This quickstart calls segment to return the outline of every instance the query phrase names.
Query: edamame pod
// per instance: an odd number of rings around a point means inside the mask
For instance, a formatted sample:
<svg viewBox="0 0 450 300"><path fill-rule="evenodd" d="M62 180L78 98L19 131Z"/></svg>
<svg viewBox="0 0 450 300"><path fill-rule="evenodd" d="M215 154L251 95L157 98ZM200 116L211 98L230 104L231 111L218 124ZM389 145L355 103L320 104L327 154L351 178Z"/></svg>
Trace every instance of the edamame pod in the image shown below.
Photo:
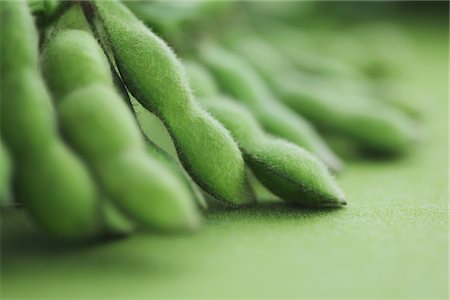
<svg viewBox="0 0 450 300"><path fill-rule="evenodd" d="M258 120L268 132L294 143L306 149L318 157L332 170L338 171L342 168L342 164L340 160L321 138L312 126L304 119L296 114L278 101L270 90L266 87L265 83L251 67L246 61L226 50L215 45L209 44L203 44L200 49L198 54L200 59L205 63L214 74L222 88L228 92L232 97L246 105L255 115Z"/></svg>
<svg viewBox="0 0 450 300"><path fill-rule="evenodd" d="M163 230L172 229L194 229L198 227L199 221L197 213L189 191L182 181L155 159L151 159L145 150L141 135L134 120L122 99L110 88L99 85L92 85L73 92L64 98L58 106L59 114L64 121L61 125L70 142L94 170L104 189L119 208L134 220L145 227ZM119 124L115 129L113 124Z"/></svg>
<svg viewBox="0 0 450 300"><path fill-rule="evenodd" d="M417 137L415 124L402 112L379 101L375 101L362 93L339 87L339 81L335 82L330 79L322 79L302 73L294 68L275 50L261 40L249 38L241 41L235 46L262 75L278 94L281 100L294 110L307 118L318 127L349 137L363 146L371 150L388 154L396 154L405 152Z"/></svg>
<svg viewBox="0 0 450 300"><path fill-rule="evenodd" d="M100 82L107 84L112 82L110 74L104 71L108 66L108 61L102 60L100 64L104 67L98 69L92 66L98 66L95 63L87 67L84 73L79 76L76 80L71 81L70 74L63 72L63 78L56 77L50 82L53 83L52 91L56 97L60 98L76 87L83 87L93 82ZM100 218L104 232L108 235L125 235L133 232L136 228L136 224L125 216L118 209L105 194L105 191L100 191L101 196ZM54 24L47 34L46 43L50 40L57 34L63 30L73 29L85 31L90 34L92 33L79 4L72 4ZM95 54L99 49L91 44L89 49L82 49L85 55L91 56L92 59L101 58L101 56ZM59 67L66 68L71 68L70 62L57 54L53 59L58 61ZM40 57L43 61L44 56Z"/></svg>
<svg viewBox="0 0 450 300"><path fill-rule="evenodd" d="M98 233L98 203L96 187L86 168L74 153L68 149L58 136L50 98L38 71L38 41L32 18L24 1L1 1L0 6L0 31L2 39L0 46L0 77L2 78L0 119L1 134L13 158L15 169L15 176L14 180L17 199L24 204L42 227L53 236L66 239L75 239L91 237Z"/></svg>
<svg viewBox="0 0 450 300"><path fill-rule="evenodd" d="M118 67L125 84L133 96L147 109L153 112L162 120L174 141L180 160L185 168L199 186L217 198L233 204L240 204L252 201L251 191L247 182L243 158L237 146L226 129L193 101L193 97L182 66L171 49L142 23L125 7L119 1L95 1L95 10L105 29Z"/></svg>
<svg viewBox="0 0 450 300"><path fill-rule="evenodd" d="M299 204L311 206L337 206L346 204L344 195L324 165L312 155L298 146L281 139L278 139L264 133L254 117L245 107L224 97L213 99L200 98L203 104L232 134L238 143L248 164L257 178L272 192L284 200Z"/></svg>
<svg viewBox="0 0 450 300"><path fill-rule="evenodd" d="M305 87L293 82L294 77L286 80L279 87L283 94L284 101L293 109L305 116L318 126L352 139L365 148L369 150L392 155L406 153L417 138L417 128L413 121L399 110L361 95L346 94L339 96L333 91L328 91L311 82L307 84L309 78L297 78L305 83Z"/></svg>
<svg viewBox="0 0 450 300"><path fill-rule="evenodd" d="M143 139L136 122L125 102L114 89L110 67L105 55L93 36L85 31L67 30L56 33L46 46L42 61L44 73L59 103L57 105L63 131L69 141L91 167L108 196L133 220L148 228L165 229L195 229L199 224L199 217L192 201L189 189L174 173L159 161L148 154ZM83 75L86 71L92 71L91 74Z"/></svg>

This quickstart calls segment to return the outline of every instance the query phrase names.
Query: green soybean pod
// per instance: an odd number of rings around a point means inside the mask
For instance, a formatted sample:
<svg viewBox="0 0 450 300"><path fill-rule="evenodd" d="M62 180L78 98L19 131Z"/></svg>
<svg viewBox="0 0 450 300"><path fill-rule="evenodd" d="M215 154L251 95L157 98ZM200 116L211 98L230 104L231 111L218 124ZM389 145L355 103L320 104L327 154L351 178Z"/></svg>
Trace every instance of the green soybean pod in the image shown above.
<svg viewBox="0 0 450 300"><path fill-rule="evenodd" d="M265 83L246 61L223 48L212 44L204 44L199 47L198 55L200 60L205 63L215 76L222 88L236 99L244 104L252 111L259 122L263 125L264 129L273 134L303 147L318 157L332 170L337 171L342 170L342 163L339 159L322 139L312 126L304 119L279 102L275 96Z"/></svg>
<svg viewBox="0 0 450 300"><path fill-rule="evenodd" d="M11 184L12 166L10 156L2 140L0 138L0 206L6 206L10 204L11 196Z"/></svg>
<svg viewBox="0 0 450 300"><path fill-rule="evenodd" d="M133 96L146 108L154 113L163 121L173 140L182 164L197 184L209 193L218 198L232 204L240 204L252 201L251 191L247 182L243 158L236 144L226 129L199 106L195 103L182 65L168 46L142 23L125 7L118 1L98 1L94 2L95 10L105 29L118 67L125 84Z"/></svg>
<svg viewBox="0 0 450 300"><path fill-rule="evenodd" d="M107 84L112 84L111 75L105 71L108 67L108 61L99 59L101 67L95 63L84 66L85 69L83 73L79 74L77 80L71 80L70 73L63 72L63 77L57 76L48 82L52 83L51 89L54 96L60 98L73 89L84 87L92 82L97 82ZM100 198L99 220L102 225L103 233L109 235L125 235L133 232L136 228L136 223L125 216L107 196L104 191L100 191ZM92 34L89 25L79 4L73 4L57 20L48 31L46 39L46 44L56 35L62 31L70 29L81 30L86 32ZM100 49L94 44L89 44L90 47L73 51L84 51L83 53L95 61L96 58L102 58L98 54ZM63 68L71 68L71 61L69 61L57 53L51 60L60 60L56 63ZM41 60L45 60L45 55L42 55ZM48 64L41 64L45 66Z"/></svg>
<svg viewBox="0 0 450 300"><path fill-rule="evenodd" d="M32 18L25 2L21 1L0 2L0 35L2 39L0 46L0 75L2 82L0 108L1 135L12 156L14 167L15 198L26 206L35 219L49 234L62 239L81 239L91 237L98 233L98 206L97 191L88 171L81 161L61 140L57 133L51 100L38 71L38 41Z"/></svg>
<svg viewBox="0 0 450 300"><path fill-rule="evenodd" d="M87 32L78 30L64 30L54 35L47 44L43 55L42 66L46 78L58 102L57 106L63 131L69 141L93 170L106 193L131 219L148 228L167 229L195 229L199 224L199 217L192 201L190 192L185 183L157 159L149 155L146 149L142 135L132 114L125 102L114 89L110 67L106 56L93 36ZM91 74L83 74L91 70Z"/></svg>
<svg viewBox="0 0 450 300"><path fill-rule="evenodd" d="M244 155L246 162L250 167L257 178L272 192L284 200L302 205L313 206L338 206L346 204L344 195L325 166L312 155L300 147L284 140L272 137L264 132L250 111L240 104L234 102L225 97L215 97L215 99L201 98L202 104L229 130L238 143Z"/></svg>
<svg viewBox="0 0 450 300"><path fill-rule="evenodd" d="M58 111L63 121L61 125L70 142L94 170L104 189L115 203L119 207L133 220L147 228L155 228L161 230L197 229L199 222L199 217L189 191L184 183L162 164L158 160L151 158L145 150L145 146L134 119L122 99L109 87L94 84L71 93L61 100L58 106Z"/></svg>
<svg viewBox="0 0 450 300"><path fill-rule="evenodd" d="M344 94L337 96L336 91L328 91L319 87L312 82L309 86L300 86L293 83L290 79L286 79L280 87L285 103L320 127L335 133L349 138L368 150L389 155L396 155L403 154L409 151L411 146L418 138L417 126L410 118L401 111L395 108L373 100L362 95ZM307 82L307 77L302 81Z"/></svg>
<svg viewBox="0 0 450 300"><path fill-rule="evenodd" d="M281 99L294 110L306 117L319 127L334 133L348 138L356 142L359 146L372 152L376 152L387 155L400 155L409 151L414 142L418 140L418 128L416 123L402 111L396 108L375 100L366 94L349 92L344 89L334 86L332 82L320 81L304 74L292 73L286 76L278 76L277 85Z"/></svg>
<svg viewBox="0 0 450 300"><path fill-rule="evenodd" d="M293 68L277 51L261 41L249 38L241 41L236 46L239 50L263 76L276 92L281 100L298 113L304 116L318 127L350 138L362 146L371 150L388 154L397 154L406 152L412 143L417 138L416 127L413 121L402 112L379 101L373 99L355 89L349 89L342 85L342 81L335 81L303 73Z"/></svg>

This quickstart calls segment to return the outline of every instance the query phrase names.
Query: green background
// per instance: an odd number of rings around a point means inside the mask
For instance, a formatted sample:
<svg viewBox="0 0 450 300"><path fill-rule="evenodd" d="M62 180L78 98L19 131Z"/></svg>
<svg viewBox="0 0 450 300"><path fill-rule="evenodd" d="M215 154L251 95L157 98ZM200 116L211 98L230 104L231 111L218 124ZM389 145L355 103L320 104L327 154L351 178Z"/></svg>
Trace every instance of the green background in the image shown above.
<svg viewBox="0 0 450 300"><path fill-rule="evenodd" d="M447 99L448 73L448 29L421 24L410 31L418 53L406 70L415 86L427 95L416 104L423 109L421 142L407 157L397 160L357 160L350 162L344 173L337 178L348 196L348 207L335 210L308 210L292 207L279 203L268 203L246 208L214 208L205 213L205 223L201 231L191 236L146 234L139 233L122 240L107 241L83 247L65 246L52 244L35 229L21 210L3 210L1 217L2 242L1 265L1 294L4 299L27 298L60 299L125 298L239 298L262 297L274 299L285 297L312 298L317 297L336 298L418 298L422 299L447 298L448 274L448 108Z"/></svg>

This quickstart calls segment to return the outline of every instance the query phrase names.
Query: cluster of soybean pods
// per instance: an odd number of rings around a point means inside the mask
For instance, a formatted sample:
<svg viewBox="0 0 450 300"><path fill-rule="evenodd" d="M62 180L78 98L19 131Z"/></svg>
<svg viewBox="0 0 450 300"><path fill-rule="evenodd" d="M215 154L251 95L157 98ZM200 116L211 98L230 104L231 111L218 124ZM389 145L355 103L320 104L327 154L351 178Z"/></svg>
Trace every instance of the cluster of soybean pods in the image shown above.
<svg viewBox="0 0 450 300"><path fill-rule="evenodd" d="M139 3L112 1L0 1L0 54L1 98L0 197L4 208L19 203L43 230L58 240L86 240L108 235L125 235L137 230L184 231L195 230L201 225L200 213L214 198L221 203L235 206L252 204L259 200L254 191L255 184L261 185L282 200L301 206L338 207L346 204L346 199L331 173L340 171L344 164L318 133L318 128L348 137L365 147L384 153L404 153L415 138L415 123L399 109L355 94L344 81L328 80L330 86L349 95L343 104L334 98L333 88L323 89L315 78L299 71L293 52L282 44L283 37L292 40L296 30L285 28L284 35L268 29L266 38L262 38L249 27L217 35L205 34L177 50L180 59L163 39L145 24L157 24L179 46L187 37L177 38L184 22L174 22ZM172 140L176 155L151 140L144 118L158 118ZM301 57L297 63L305 64Z"/></svg>

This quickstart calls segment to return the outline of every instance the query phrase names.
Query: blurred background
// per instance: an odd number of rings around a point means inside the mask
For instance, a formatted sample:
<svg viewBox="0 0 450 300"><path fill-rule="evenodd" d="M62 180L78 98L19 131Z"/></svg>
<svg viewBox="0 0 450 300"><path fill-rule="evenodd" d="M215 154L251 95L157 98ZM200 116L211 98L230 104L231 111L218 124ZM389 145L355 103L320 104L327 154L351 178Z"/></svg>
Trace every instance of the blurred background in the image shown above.
<svg viewBox="0 0 450 300"><path fill-rule="evenodd" d="M286 206L261 187L257 190L260 197L269 200L264 205L237 209L214 205L205 212L205 227L193 236L135 235L129 238L80 247L54 244L33 227L23 211L1 211L1 294L5 299L32 298L58 299L111 298L139 299L144 298L215 298L220 299L247 298L330 298L359 299L388 297L393 298L446 299L448 286L448 88L449 5L443 1L124 1L130 10L170 44L182 61L193 61L204 67L214 69L206 50L210 44L218 45L250 66L270 96L312 124L340 162L335 173L348 198L348 208L335 210L301 209ZM169 152L176 153L171 140L157 119L141 110L140 120L150 138ZM240 89L234 91L213 71L220 93L238 98ZM257 115L262 102L248 108Z"/></svg>

